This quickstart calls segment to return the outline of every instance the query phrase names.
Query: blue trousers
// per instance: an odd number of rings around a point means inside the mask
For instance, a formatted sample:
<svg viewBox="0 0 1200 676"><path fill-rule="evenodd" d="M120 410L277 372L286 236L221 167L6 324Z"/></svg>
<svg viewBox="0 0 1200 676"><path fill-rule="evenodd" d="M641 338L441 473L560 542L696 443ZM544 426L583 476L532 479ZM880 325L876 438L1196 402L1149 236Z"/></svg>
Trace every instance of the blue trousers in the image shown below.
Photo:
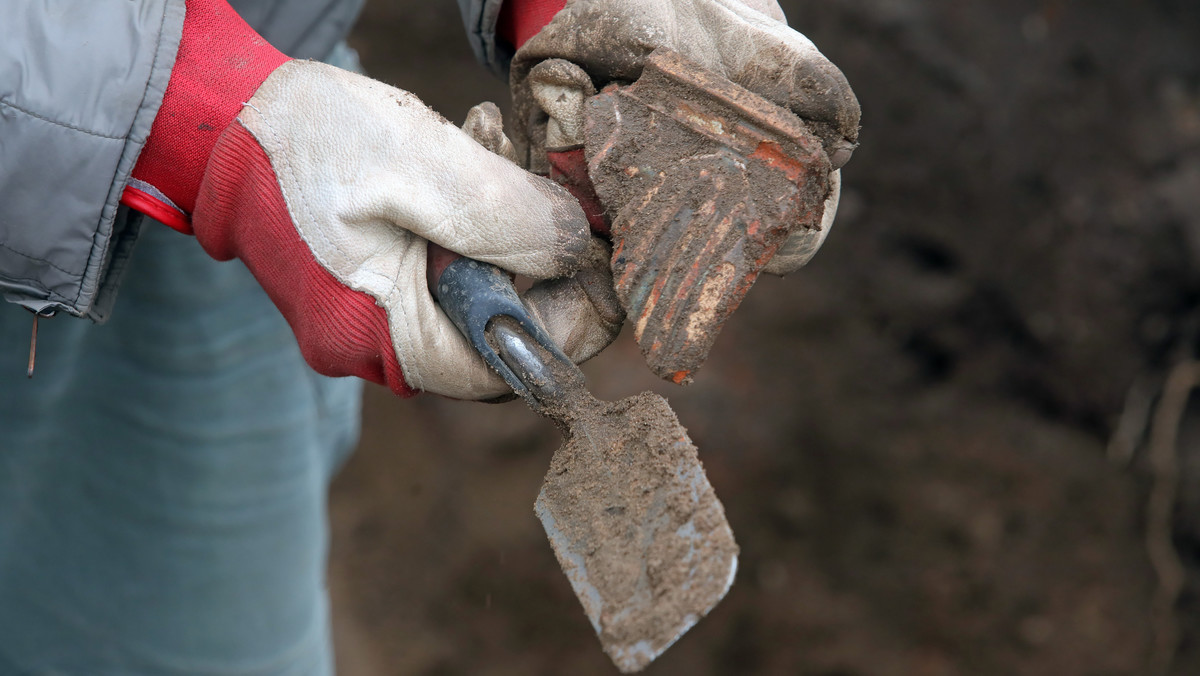
<svg viewBox="0 0 1200 676"><path fill-rule="evenodd" d="M25 379L32 314L0 302L0 674L117 675L121 674L320 675L333 673L324 577L327 546L326 496L329 480L357 440L362 383L318 376L307 367L284 320L241 264L212 262L194 240L149 222L135 251L111 321L101 326L66 316L40 320L36 376Z"/></svg>

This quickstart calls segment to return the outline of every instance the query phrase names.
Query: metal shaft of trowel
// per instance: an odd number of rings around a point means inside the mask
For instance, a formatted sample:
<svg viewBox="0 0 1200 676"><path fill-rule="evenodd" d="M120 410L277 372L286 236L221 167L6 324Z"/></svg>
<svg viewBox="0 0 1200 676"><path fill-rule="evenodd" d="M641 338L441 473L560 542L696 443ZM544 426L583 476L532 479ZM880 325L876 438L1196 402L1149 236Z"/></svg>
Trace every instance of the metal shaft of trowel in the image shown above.
<svg viewBox="0 0 1200 676"><path fill-rule="evenodd" d="M490 323L486 331L494 342L500 357L518 376L536 399L544 405L564 401L567 385L557 379L551 365L545 362L536 342L517 326L511 323L500 321Z"/></svg>
<svg viewBox="0 0 1200 676"><path fill-rule="evenodd" d="M501 293L491 284L480 284L470 290L472 300L484 307L496 307L495 313L488 312L467 320L476 324L481 336L486 337L486 345L472 339L473 345L500 374L535 410L542 412L575 399L576 390L585 389L583 374L548 339L545 333L519 301L514 305L515 291L510 288ZM428 256L427 277L430 288L445 310L453 316L455 308L449 306L454 300L438 293L439 284L446 269L464 257L430 242ZM488 299L480 296L496 295L497 302L488 304ZM496 356L502 364L496 364Z"/></svg>

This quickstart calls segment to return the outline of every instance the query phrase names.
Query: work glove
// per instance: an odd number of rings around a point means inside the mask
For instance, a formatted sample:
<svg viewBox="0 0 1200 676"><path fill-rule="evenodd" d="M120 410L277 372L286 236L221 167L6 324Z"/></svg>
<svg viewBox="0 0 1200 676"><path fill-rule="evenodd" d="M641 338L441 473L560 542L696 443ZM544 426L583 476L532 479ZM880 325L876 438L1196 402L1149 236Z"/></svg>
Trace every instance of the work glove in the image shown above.
<svg viewBox="0 0 1200 676"><path fill-rule="evenodd" d="M498 22L497 33L517 48L510 72L517 126L514 132L522 159L533 172L555 175L584 201L595 228L599 210L589 203L588 189L579 187L582 152L571 152L583 147L584 99L611 82L628 83L637 79L649 54L659 47L667 48L797 114L821 141L831 163L830 188L819 230L797 228L764 269L779 276L800 268L814 255L832 226L840 195L840 168L848 161L857 142L861 108L843 75L806 37L788 27L782 9L772 0L505 0Z"/></svg>
<svg viewBox="0 0 1200 676"><path fill-rule="evenodd" d="M491 398L511 390L490 370L431 297L426 277L428 242L549 284L535 285L525 299L570 357L582 361L609 344L623 319L606 275L605 254L591 238L581 209L565 190L484 147L409 94L365 77L312 61L290 60L260 39L223 0L189 0L178 60L163 103L123 201L195 237L213 258L242 260L289 322L307 362L321 374L364 377L405 395L421 390L464 399ZM468 123L476 135L503 151L497 109L476 109Z"/></svg>

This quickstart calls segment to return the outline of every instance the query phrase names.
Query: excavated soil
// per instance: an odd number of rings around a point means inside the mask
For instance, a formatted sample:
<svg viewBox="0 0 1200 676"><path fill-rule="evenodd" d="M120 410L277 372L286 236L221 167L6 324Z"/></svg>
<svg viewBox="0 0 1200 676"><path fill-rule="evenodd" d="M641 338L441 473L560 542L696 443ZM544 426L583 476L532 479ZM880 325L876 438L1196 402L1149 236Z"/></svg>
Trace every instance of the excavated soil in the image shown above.
<svg viewBox="0 0 1200 676"><path fill-rule="evenodd" d="M789 17L844 70L864 105L862 144L846 169L840 218L812 264L786 279L761 278L726 327L692 387L677 388L651 377L628 333L585 369L596 395L612 401L647 389L667 395L696 447L742 547L738 578L726 599L644 673L709 675L1200 674L1200 417L1184 395L1157 407L1169 373L1187 375L1200 330L1200 6L1189 0L1070 2L1063 0L835 0L784 3ZM352 676L614 674L531 509L559 438L559 431L518 402L489 406L426 397L397 402L375 388L368 396L364 441L333 487L331 580L340 673ZM371 0L354 40L373 74L414 91L452 120L483 98L504 104L505 89L472 63L453 4Z"/></svg>

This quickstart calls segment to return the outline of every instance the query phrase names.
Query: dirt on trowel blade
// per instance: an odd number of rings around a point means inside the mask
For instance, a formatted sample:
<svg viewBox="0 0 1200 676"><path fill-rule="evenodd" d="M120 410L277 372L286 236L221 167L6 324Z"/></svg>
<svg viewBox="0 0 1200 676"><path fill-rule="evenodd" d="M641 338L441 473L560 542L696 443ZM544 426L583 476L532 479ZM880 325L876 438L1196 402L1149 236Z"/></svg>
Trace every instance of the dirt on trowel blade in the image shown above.
<svg viewBox="0 0 1200 676"><path fill-rule="evenodd" d="M575 402L563 445L555 454L535 506L555 552L606 651L622 672L640 671L711 610L730 588L736 571L738 549L720 503L701 466L695 448L664 397L648 392L611 403L598 401L583 391L588 401Z"/></svg>

